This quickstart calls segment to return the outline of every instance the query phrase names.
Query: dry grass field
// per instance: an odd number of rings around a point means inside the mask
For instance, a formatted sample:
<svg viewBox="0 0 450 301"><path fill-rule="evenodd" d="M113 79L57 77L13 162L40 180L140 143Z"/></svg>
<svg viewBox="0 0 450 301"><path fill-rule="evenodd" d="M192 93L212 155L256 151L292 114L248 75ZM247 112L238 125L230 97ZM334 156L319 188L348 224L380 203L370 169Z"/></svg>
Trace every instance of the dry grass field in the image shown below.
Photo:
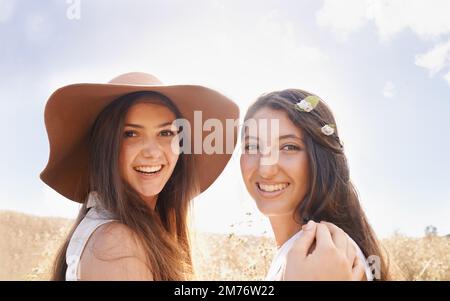
<svg viewBox="0 0 450 301"><path fill-rule="evenodd" d="M52 263L55 254L71 225L73 221L65 219L36 217L9 211L0 211L0 280L48 280ZM203 280L259 280L264 278L275 250L273 241L269 238L252 236L239 236L232 233L225 235L217 234L195 233L193 237L193 253L196 272L196 279ZM390 256L390 265L394 274L394 279L417 280L450 280L450 237L439 237L409 238L398 234L382 241L383 245Z"/></svg>

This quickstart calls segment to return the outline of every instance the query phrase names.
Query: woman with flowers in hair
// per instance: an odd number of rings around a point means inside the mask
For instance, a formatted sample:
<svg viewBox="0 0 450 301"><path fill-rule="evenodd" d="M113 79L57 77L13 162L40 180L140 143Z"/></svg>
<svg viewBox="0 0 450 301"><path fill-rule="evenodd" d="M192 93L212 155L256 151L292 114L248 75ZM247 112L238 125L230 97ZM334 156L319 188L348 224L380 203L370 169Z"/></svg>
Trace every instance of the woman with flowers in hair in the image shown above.
<svg viewBox="0 0 450 301"><path fill-rule="evenodd" d="M312 94L296 88L264 94L248 109L245 118L246 126L252 119L258 130L252 132L247 125L242 131L243 153L240 160L243 179L250 194L261 212L269 218L278 247L278 251L269 270L266 280L297 280L301 279L314 280L342 280L342 274L346 279L359 280L388 280L387 267L377 239L361 207L356 190L350 179L349 168L333 114L323 100ZM260 126L262 120L278 120L277 126ZM333 269L341 272L337 274L323 272ZM314 269L307 269L308 265Z"/></svg>

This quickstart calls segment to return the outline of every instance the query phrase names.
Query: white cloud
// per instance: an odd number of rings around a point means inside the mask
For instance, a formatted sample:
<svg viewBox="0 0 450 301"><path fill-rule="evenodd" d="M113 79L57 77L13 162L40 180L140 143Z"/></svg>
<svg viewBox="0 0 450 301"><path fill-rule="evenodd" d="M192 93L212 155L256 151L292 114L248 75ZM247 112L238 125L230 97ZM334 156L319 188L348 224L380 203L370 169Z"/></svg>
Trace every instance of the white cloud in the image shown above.
<svg viewBox="0 0 450 301"><path fill-rule="evenodd" d="M416 0L366 0L368 11L367 17L375 22L379 34L382 39L388 39L394 35L406 29L410 29L414 33L423 39L434 38L446 33L450 32L450 19L447 17L450 10L450 2L446 0L436 0L432 1Z"/></svg>
<svg viewBox="0 0 450 301"><path fill-rule="evenodd" d="M434 40L450 33L450 1L446 0L436 0L432 1L420 0L349 0L343 1L325 0L323 7L316 13L316 21L318 25L330 28L337 38L341 40L345 39L348 35L357 31L367 23L373 21L377 29L380 40L384 42L389 40L398 33L408 29L421 39L426 40ZM434 75L441 70L449 65L450 41L449 42L437 45L431 50L424 54L416 56L415 65L426 68L430 71L430 76ZM448 75L444 78L448 81Z"/></svg>
<svg viewBox="0 0 450 301"><path fill-rule="evenodd" d="M14 12L15 4L13 0L0 0L0 23L5 22L6 22L10 19Z"/></svg>
<svg viewBox="0 0 450 301"><path fill-rule="evenodd" d="M450 65L450 39L448 42L439 44L425 54L417 55L415 59L415 65L428 69L430 72L430 76L434 75L445 67Z"/></svg>
<svg viewBox="0 0 450 301"><path fill-rule="evenodd" d="M382 93L385 98L392 98L394 97L396 92L396 88L394 84L392 82L388 81L389 82L386 82L383 88Z"/></svg>
<svg viewBox="0 0 450 301"><path fill-rule="evenodd" d="M450 1L444 0L435 0L431 2L423 0L349 0L343 1L325 0L324 5L316 15L317 24L321 26L329 27L339 36L343 36L356 31L368 22L372 20L375 24L379 35L382 40L386 40L405 29L409 29L418 36L425 39L437 37L450 32L450 19L447 14L450 10Z"/></svg>

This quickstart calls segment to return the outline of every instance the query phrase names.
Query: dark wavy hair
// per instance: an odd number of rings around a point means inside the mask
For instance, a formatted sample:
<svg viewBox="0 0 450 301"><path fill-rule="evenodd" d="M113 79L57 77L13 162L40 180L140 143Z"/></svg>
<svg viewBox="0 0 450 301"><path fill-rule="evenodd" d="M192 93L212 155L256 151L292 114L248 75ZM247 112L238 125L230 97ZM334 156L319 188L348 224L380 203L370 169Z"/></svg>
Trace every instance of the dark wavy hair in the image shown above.
<svg viewBox="0 0 450 301"><path fill-rule="evenodd" d="M339 139L337 126L333 135L327 136L322 133L321 128L326 124L336 125L336 121L327 105L321 100L312 112L301 112L295 108L295 105L308 96L316 96L308 92L297 89L288 89L262 95L251 105L246 114L245 121L253 117L258 110L265 107L285 112L293 124L302 130L309 162L310 186L304 199L300 201L295 211L294 219L300 223L304 223L311 219L317 221L327 221L335 224L347 233L358 245L366 257L374 255L379 256L381 267L380 280L389 280L388 267L385 256L364 212L361 207L357 191L350 179L349 169L343 147Z"/></svg>

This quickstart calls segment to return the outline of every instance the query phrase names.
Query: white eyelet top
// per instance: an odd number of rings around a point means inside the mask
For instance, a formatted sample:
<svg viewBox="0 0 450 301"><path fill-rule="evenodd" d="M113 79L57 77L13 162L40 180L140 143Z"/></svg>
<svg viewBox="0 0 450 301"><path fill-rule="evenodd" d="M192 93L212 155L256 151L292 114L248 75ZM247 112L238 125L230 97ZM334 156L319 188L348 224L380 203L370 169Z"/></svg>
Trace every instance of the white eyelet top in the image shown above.
<svg viewBox="0 0 450 301"><path fill-rule="evenodd" d="M66 259L67 267L65 281L78 281L80 278L79 264L81 256L89 238L98 227L107 223L115 221L115 220L110 212L100 207L99 205L97 196L95 192L90 192L87 203L88 212L79 225L78 225L71 238L66 253Z"/></svg>
<svg viewBox="0 0 450 301"><path fill-rule="evenodd" d="M267 275L265 279L267 281L281 281L283 278L283 274L285 269L287 258L288 253L291 248L296 240L301 237L302 233L302 229L288 240L280 247L275 255L270 267ZM356 243L349 237L352 242L356 248L357 252L357 256L362 260L365 265L365 274L368 281L373 281L373 276L370 267L368 264L364 255Z"/></svg>

